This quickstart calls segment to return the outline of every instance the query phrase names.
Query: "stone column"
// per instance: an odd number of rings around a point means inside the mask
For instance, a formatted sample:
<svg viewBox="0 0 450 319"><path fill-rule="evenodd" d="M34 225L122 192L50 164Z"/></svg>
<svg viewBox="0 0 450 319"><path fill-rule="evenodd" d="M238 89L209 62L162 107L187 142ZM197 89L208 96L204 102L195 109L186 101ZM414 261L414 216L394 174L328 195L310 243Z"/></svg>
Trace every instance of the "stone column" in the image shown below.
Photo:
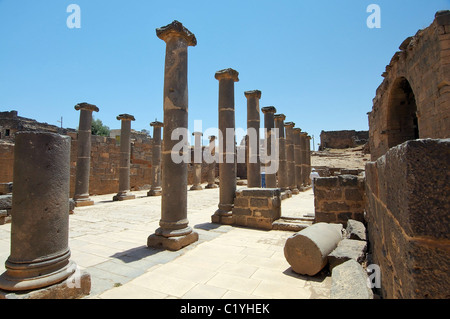
<svg viewBox="0 0 450 319"><path fill-rule="evenodd" d="M214 160L213 162L208 165L208 173L207 180L208 184L205 188L209 189L216 188L218 187L215 182L216 174L216 164ZM215 156L215 142L216 136L209 136L210 143L209 144L209 152L211 156Z"/></svg>
<svg viewBox="0 0 450 319"><path fill-rule="evenodd" d="M278 128L278 134L277 138L279 147L279 160L278 181L278 186L282 192L290 193L287 172L286 147L285 134L284 121L286 117L284 114L277 114L274 116L275 122L275 127Z"/></svg>
<svg viewBox="0 0 450 319"><path fill-rule="evenodd" d="M286 142L287 164L287 171L288 183L289 187L293 194L298 194L299 192L295 180L295 167L294 140L294 136L293 129L296 123L290 122L285 123L286 138Z"/></svg>
<svg viewBox="0 0 450 319"><path fill-rule="evenodd" d="M264 107L260 110L264 113L264 126L266 130L265 134L266 144L266 156L271 156L272 142L271 143L272 130L275 126L274 121L274 115L276 112L276 108L272 106L267 106L269 107ZM277 188L277 180L276 173L272 174L267 174L266 172L265 179L267 188ZM271 164L266 162L264 166L268 166Z"/></svg>
<svg viewBox="0 0 450 319"><path fill-rule="evenodd" d="M301 165L302 159L301 144L300 139L301 129L299 128L294 128L293 130L294 142L294 149L295 171L295 183L299 192L302 188L302 167Z"/></svg>
<svg viewBox="0 0 450 319"><path fill-rule="evenodd" d="M311 144L310 140L313 138L311 136L307 135L306 140L306 161L307 173L307 177L308 185L311 185L311 181L310 177L311 171Z"/></svg>
<svg viewBox="0 0 450 319"><path fill-rule="evenodd" d="M307 176L306 154L306 139L307 133L305 132L301 132L300 135L301 161L302 177L302 181L303 189L304 191L307 185L308 185L307 178L309 178L309 176Z"/></svg>
<svg viewBox="0 0 450 319"><path fill-rule="evenodd" d="M58 284L66 280L66 282L56 288L54 292L59 289L58 296L67 296L68 284L68 277L73 275L77 268L75 263L70 260L71 253L69 247L69 202L70 180L70 152L71 146L70 137L44 132L18 132L15 137L13 190L11 237L11 252L5 264L6 271L0 276L0 289L19 292L34 290ZM90 278L88 289L90 291ZM46 294L52 294L47 290Z"/></svg>
<svg viewBox="0 0 450 319"><path fill-rule="evenodd" d="M194 172L193 186L189 189L192 190L201 190L204 188L201 186L202 166L202 161L203 163L202 154L202 141L201 141L203 134L200 132L195 132L191 134L195 137L194 152ZM200 154L200 156L197 155Z"/></svg>
<svg viewBox="0 0 450 319"><path fill-rule="evenodd" d="M172 154L175 158L180 156L180 152L175 146L181 142L177 139L172 140L172 131L177 130L183 130L183 138L187 142L188 112L188 91L187 70L188 64L187 55L189 46L195 46L197 42L195 36L178 21L174 21L170 24L156 30L156 35L166 43L165 71L164 80L164 123L162 153L162 202L160 226L154 233L148 237L147 246L152 247L161 247L171 250L178 250L198 240L198 233L194 232L190 226L187 217L187 167L188 163L184 160L178 163L172 159Z"/></svg>
<svg viewBox="0 0 450 319"><path fill-rule="evenodd" d="M127 114L122 114L117 116L117 120L121 121L120 151L119 168L119 189L118 194L113 197L113 201L121 201L126 200L135 199L135 195L129 193L130 189L130 162L131 140L131 121L135 121L134 116Z"/></svg>
<svg viewBox="0 0 450 319"><path fill-rule="evenodd" d="M89 182L90 170L91 148L91 136L92 116L92 112L97 112L100 110L97 106L86 103L80 103L75 106L75 109L80 111L80 118L78 132L77 155L77 162L76 173L75 190L73 198L76 207L94 205L94 203L89 197Z"/></svg>
<svg viewBox="0 0 450 319"><path fill-rule="evenodd" d="M163 126L162 122L155 121L149 124L153 127L152 153L152 181L151 188L147 194L147 196L161 196L162 192L161 181L161 129Z"/></svg>
<svg viewBox="0 0 450 319"><path fill-rule="evenodd" d="M216 73L215 77L219 82L219 132L222 136L219 148L219 163L220 193L219 208L212 217L212 223L233 224L232 212L236 190L236 151L234 131L235 127L235 106L234 83L239 81L238 77L239 73L232 69L224 69ZM227 138L227 129L233 129L233 135Z"/></svg>
<svg viewBox="0 0 450 319"><path fill-rule="evenodd" d="M259 101L261 97L261 91L257 90L252 91L248 91L244 93L247 99L247 139L246 148L248 156L247 167L247 184L248 188L261 188L261 166L259 156L259 144L260 114ZM249 131L254 131L256 135L255 135Z"/></svg>

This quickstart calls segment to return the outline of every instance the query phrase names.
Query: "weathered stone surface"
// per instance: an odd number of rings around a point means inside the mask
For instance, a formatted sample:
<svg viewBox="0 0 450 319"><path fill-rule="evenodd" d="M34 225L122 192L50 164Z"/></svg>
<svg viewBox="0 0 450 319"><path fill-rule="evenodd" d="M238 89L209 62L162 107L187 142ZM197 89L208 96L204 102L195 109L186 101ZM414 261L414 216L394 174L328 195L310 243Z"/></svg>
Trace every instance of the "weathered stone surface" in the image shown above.
<svg viewBox="0 0 450 319"><path fill-rule="evenodd" d="M12 189L13 183L0 183L0 195L5 195L11 193L12 193Z"/></svg>
<svg viewBox="0 0 450 319"><path fill-rule="evenodd" d="M11 194L9 195L0 195L0 210L4 210L11 209L12 207L12 196Z"/></svg>
<svg viewBox="0 0 450 319"><path fill-rule="evenodd" d="M199 236L197 232L192 231L192 232L188 234L183 236L173 237L166 237L155 234L153 234L148 237L147 244L148 247L161 248L173 251L179 250L197 241L198 241Z"/></svg>
<svg viewBox="0 0 450 319"><path fill-rule="evenodd" d="M355 220L350 219L347 221L347 225L346 229L347 233L347 238L355 240L361 240L365 241L367 239L366 236L366 229L363 223Z"/></svg>
<svg viewBox="0 0 450 319"><path fill-rule="evenodd" d="M295 234L287 239L284 249L284 254L286 259L296 273L313 276L322 270L328 262L327 257L337 246L342 238L342 224L337 224L317 223Z"/></svg>
<svg viewBox="0 0 450 319"><path fill-rule="evenodd" d="M352 259L334 268L332 272L332 283L330 295L330 299L373 299L373 293L371 289L368 285L368 278L367 274L361 265Z"/></svg>
<svg viewBox="0 0 450 319"><path fill-rule="evenodd" d="M339 265L351 259L355 259L358 263L362 263L365 259L367 248L367 243L364 241L348 239L344 239L339 242L337 247L328 255L328 261L330 270Z"/></svg>

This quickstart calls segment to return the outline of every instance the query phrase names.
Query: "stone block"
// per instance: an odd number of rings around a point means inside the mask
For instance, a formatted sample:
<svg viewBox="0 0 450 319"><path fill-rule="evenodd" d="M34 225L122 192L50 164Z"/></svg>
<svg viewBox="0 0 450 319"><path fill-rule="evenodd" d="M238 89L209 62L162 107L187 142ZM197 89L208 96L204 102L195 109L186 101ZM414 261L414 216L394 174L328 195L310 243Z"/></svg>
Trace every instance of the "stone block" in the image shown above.
<svg viewBox="0 0 450 319"><path fill-rule="evenodd" d="M233 215L240 216L251 216L252 214L252 210L249 208L244 208L234 207L232 211Z"/></svg>
<svg viewBox="0 0 450 319"><path fill-rule="evenodd" d="M328 262L331 271L335 267L351 259L353 259L359 263L362 263L365 259L367 248L367 243L364 241L348 239L344 239L339 242L338 246L328 255Z"/></svg>
<svg viewBox="0 0 450 319"><path fill-rule="evenodd" d="M324 177L316 178L314 184L315 184L315 188L324 187L337 187L338 185L338 177L334 176L335 177Z"/></svg>
<svg viewBox="0 0 450 319"><path fill-rule="evenodd" d="M181 249L197 241L199 237L198 232L193 231L188 234L183 236L173 237L166 237L155 234L150 235L147 240L147 246L155 248L163 248L172 251L176 251Z"/></svg>
<svg viewBox="0 0 450 319"><path fill-rule="evenodd" d="M442 169L450 163L450 139L420 139L406 142L391 149L386 154L386 173L387 197L385 203L393 215L409 236L430 236L434 238L441 238L450 239L450 217L448 213L450 209L450 187L448 170Z"/></svg>
<svg viewBox="0 0 450 319"><path fill-rule="evenodd" d="M281 192L280 189L276 188L246 188L239 191L240 192L241 192L243 196L250 197L267 197L280 196Z"/></svg>
<svg viewBox="0 0 450 319"><path fill-rule="evenodd" d="M12 195L10 194L8 195L0 195L0 210L10 210L12 207Z"/></svg>
<svg viewBox="0 0 450 319"><path fill-rule="evenodd" d="M361 240L365 241L367 237L366 234L366 229L363 223L362 222L351 219L347 220L347 225L346 229L347 233L347 238L355 240Z"/></svg>
<svg viewBox="0 0 450 319"><path fill-rule="evenodd" d="M250 198L250 206L253 207L263 208L264 207L268 207L268 198Z"/></svg>
<svg viewBox="0 0 450 319"><path fill-rule="evenodd" d="M368 275L361 265L352 259L334 268L332 272L332 284L330 294L330 299L373 299L373 294L372 290L368 285Z"/></svg>
<svg viewBox="0 0 450 319"><path fill-rule="evenodd" d="M314 222L317 223L321 222L328 223L333 223L337 221L336 214L328 212L315 211L315 218Z"/></svg>
<svg viewBox="0 0 450 319"><path fill-rule="evenodd" d="M244 197L240 196L242 197L236 197L234 200L234 206L237 207L248 207L249 205L249 198Z"/></svg>
<svg viewBox="0 0 450 319"><path fill-rule="evenodd" d="M341 186L358 186L358 177L354 175L339 175L338 177L340 187Z"/></svg>
<svg viewBox="0 0 450 319"><path fill-rule="evenodd" d="M362 191L358 188L353 187L351 188L346 188L344 192L345 199L351 201L357 201L361 202L364 200Z"/></svg>
<svg viewBox="0 0 450 319"><path fill-rule="evenodd" d="M12 193L12 189L13 183L0 183L0 195L4 195Z"/></svg>

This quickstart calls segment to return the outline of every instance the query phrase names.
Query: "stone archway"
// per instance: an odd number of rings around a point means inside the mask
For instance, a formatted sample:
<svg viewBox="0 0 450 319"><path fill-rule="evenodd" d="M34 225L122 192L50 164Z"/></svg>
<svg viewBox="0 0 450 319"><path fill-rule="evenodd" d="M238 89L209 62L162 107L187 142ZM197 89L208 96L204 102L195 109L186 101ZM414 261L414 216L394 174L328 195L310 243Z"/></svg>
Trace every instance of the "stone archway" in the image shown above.
<svg viewBox="0 0 450 319"><path fill-rule="evenodd" d="M419 137L419 128L417 114L417 107L414 93L408 81L405 77L399 77L393 84L391 89L388 103L387 122L386 124L387 128L387 140L389 149L406 141L420 138Z"/></svg>

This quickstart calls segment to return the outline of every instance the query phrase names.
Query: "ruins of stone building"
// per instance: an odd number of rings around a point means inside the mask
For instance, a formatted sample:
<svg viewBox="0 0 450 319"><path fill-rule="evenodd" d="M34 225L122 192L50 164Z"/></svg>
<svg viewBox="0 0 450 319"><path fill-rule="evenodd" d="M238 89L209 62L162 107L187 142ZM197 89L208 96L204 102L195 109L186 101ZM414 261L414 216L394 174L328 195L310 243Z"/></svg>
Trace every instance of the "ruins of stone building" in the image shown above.
<svg viewBox="0 0 450 319"><path fill-rule="evenodd" d="M366 166L366 210L371 247L372 261L380 266L382 277L381 295L386 298L449 298L450 272L450 250L448 242L450 235L449 205L450 191L448 168L450 161L450 79L450 11L437 12L433 24L403 41L383 74L384 80L378 89L373 102L373 108L369 115L371 161Z"/></svg>
<svg viewBox="0 0 450 319"><path fill-rule="evenodd" d="M369 132L367 131L343 130L339 131L321 131L320 137L321 141L319 152L327 148L342 149L355 147L360 145L364 145L368 141L369 137Z"/></svg>

